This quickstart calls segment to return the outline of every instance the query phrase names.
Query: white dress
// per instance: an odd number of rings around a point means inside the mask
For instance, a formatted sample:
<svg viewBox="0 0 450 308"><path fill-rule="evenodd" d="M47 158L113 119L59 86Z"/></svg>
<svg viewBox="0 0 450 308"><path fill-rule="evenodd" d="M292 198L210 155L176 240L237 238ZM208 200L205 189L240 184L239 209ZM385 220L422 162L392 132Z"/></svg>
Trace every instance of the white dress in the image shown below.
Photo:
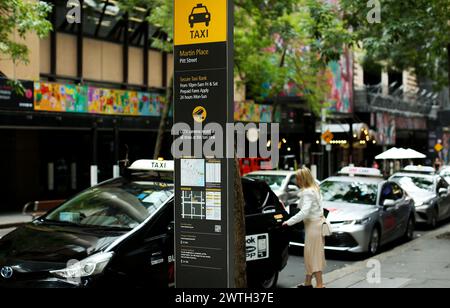
<svg viewBox="0 0 450 308"><path fill-rule="evenodd" d="M324 238L322 232L322 226L324 222L323 209L320 193L313 189L306 189L301 192L298 204L301 208L300 212L290 219L287 223L290 227L303 221L304 221L305 229L305 238L304 259L306 271L306 275L311 275L318 272L322 272L326 266L324 243Z"/></svg>

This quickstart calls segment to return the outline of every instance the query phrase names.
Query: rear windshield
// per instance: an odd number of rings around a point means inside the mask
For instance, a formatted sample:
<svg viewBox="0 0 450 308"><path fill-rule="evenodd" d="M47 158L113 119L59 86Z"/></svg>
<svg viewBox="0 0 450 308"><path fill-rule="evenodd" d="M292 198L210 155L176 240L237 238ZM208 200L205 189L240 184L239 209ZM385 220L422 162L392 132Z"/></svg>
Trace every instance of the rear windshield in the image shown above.
<svg viewBox="0 0 450 308"><path fill-rule="evenodd" d="M173 194L173 185L171 182L144 180L134 180L118 179L111 182L87 190L74 197L46 216L45 220L49 222L54 222L71 224L90 227L102 227L128 229L134 228L156 212L164 205Z"/></svg>
<svg viewBox="0 0 450 308"><path fill-rule="evenodd" d="M424 176L404 175L399 175L392 177L393 182L394 181L399 182L404 178L406 178L411 179L415 186L419 188L424 190L433 191L434 183L434 178L431 176Z"/></svg>
<svg viewBox="0 0 450 308"><path fill-rule="evenodd" d="M261 175L252 174L254 175L249 174L251 175L246 175L246 177L266 182L270 187L273 191L279 190L286 185L287 177L283 175L271 175L267 174Z"/></svg>
<svg viewBox="0 0 450 308"><path fill-rule="evenodd" d="M265 210L272 209L276 211L282 211L283 207L280 202L278 198L269 188L266 183L261 182L257 181L256 182L252 182L242 181L245 204L245 211L246 215L260 214Z"/></svg>

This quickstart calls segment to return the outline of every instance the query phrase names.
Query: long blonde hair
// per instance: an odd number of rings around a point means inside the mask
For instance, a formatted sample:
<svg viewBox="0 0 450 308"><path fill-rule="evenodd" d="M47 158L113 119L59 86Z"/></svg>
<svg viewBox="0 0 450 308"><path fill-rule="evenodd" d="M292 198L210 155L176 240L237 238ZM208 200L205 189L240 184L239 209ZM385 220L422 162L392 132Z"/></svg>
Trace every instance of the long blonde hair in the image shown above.
<svg viewBox="0 0 450 308"><path fill-rule="evenodd" d="M309 168L305 167L303 167L296 172L297 181L302 183L302 190L311 188L315 190L319 193L320 193L320 188L316 182Z"/></svg>

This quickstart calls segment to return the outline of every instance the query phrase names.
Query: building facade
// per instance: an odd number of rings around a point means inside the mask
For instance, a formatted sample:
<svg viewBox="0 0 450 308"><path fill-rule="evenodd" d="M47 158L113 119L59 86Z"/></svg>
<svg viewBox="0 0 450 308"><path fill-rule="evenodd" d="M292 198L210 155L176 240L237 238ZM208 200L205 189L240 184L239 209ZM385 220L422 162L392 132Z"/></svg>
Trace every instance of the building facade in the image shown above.
<svg viewBox="0 0 450 308"><path fill-rule="evenodd" d="M28 201L63 199L97 182L111 178L114 174L114 166L124 159L152 158L154 147L167 88L172 79L173 63L172 55L150 47L153 40L165 35L144 20L149 13L147 9L136 7L132 13L127 14L119 10L116 1L81 1L82 23L71 23L66 1L55 0L51 19L54 30L47 38L40 39L34 34L29 34L24 42L30 50L29 63L25 65L1 59L0 70L3 77L0 81L0 110L1 162L0 168L3 172L0 185L3 198L1 211L18 211ZM21 80L26 92L20 96L10 87L8 79ZM168 133L160 156L168 158L171 140Z"/></svg>

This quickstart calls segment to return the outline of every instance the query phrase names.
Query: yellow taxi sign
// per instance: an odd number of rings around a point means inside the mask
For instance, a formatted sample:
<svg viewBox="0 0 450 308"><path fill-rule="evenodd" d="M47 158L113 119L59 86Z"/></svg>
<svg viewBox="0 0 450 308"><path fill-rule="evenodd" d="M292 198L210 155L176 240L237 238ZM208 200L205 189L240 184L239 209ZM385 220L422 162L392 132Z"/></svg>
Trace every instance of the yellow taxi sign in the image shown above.
<svg viewBox="0 0 450 308"><path fill-rule="evenodd" d="M322 134L322 138L326 143L330 143L334 138L334 134L329 130L328 130Z"/></svg>
<svg viewBox="0 0 450 308"><path fill-rule="evenodd" d="M227 41L227 0L174 0L174 42L175 46L207 43L222 42Z"/></svg>

